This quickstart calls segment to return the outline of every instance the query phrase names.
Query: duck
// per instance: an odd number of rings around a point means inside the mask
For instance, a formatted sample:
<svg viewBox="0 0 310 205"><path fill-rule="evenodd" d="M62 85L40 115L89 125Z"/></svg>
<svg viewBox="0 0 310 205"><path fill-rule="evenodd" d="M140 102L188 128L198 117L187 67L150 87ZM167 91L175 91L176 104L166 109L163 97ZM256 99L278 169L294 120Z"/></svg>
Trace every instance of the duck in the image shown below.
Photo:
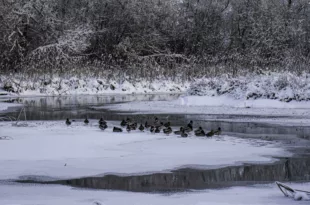
<svg viewBox="0 0 310 205"><path fill-rule="evenodd" d="M127 122L123 119L120 124L123 128L124 127L127 125Z"/></svg>
<svg viewBox="0 0 310 205"><path fill-rule="evenodd" d="M140 123L139 129L140 131L144 131L144 126L141 124Z"/></svg>
<svg viewBox="0 0 310 205"><path fill-rule="evenodd" d="M193 125L192 127L193 121L192 120L188 123L190 124L186 124L188 125L184 128L184 131L188 133L192 131L193 129Z"/></svg>
<svg viewBox="0 0 310 205"><path fill-rule="evenodd" d="M179 135L182 133L184 128L182 127L180 127L180 130L176 131L174 131L174 134Z"/></svg>
<svg viewBox="0 0 310 205"><path fill-rule="evenodd" d="M123 132L123 130L121 128L117 127L113 127L113 132Z"/></svg>
<svg viewBox="0 0 310 205"><path fill-rule="evenodd" d="M218 130L214 131L214 135L220 135L221 133L221 127L218 127Z"/></svg>
<svg viewBox="0 0 310 205"><path fill-rule="evenodd" d="M195 133L195 136L200 137L205 137L206 135L204 131L205 130L201 130L200 132Z"/></svg>
<svg viewBox="0 0 310 205"><path fill-rule="evenodd" d="M99 124L106 124L107 122L101 117L99 121Z"/></svg>
<svg viewBox="0 0 310 205"><path fill-rule="evenodd" d="M168 122L164 123L164 126L167 128L171 126L171 124L168 120Z"/></svg>
<svg viewBox="0 0 310 205"><path fill-rule="evenodd" d="M154 125L155 127L160 125L160 123L157 117L156 117L153 123L151 124Z"/></svg>
<svg viewBox="0 0 310 205"><path fill-rule="evenodd" d="M127 124L128 124L132 122L132 119L128 117L127 118L126 120Z"/></svg>
<svg viewBox="0 0 310 205"><path fill-rule="evenodd" d="M108 127L107 124L103 123L101 123L100 125L99 123L99 128L102 130L104 130Z"/></svg>
<svg viewBox="0 0 310 205"><path fill-rule="evenodd" d="M145 124L145 128L150 128L151 126L151 124L150 126L146 120Z"/></svg>
<svg viewBox="0 0 310 205"><path fill-rule="evenodd" d="M172 133L172 128L169 126L168 128L164 129L163 130L164 133L168 135Z"/></svg>
<svg viewBox="0 0 310 205"><path fill-rule="evenodd" d="M67 118L65 123L67 124L65 125L69 125L67 126L71 125L71 120L70 122L69 118Z"/></svg>
<svg viewBox="0 0 310 205"><path fill-rule="evenodd" d="M208 137L212 137L214 134L214 130L213 129L205 135Z"/></svg>
<svg viewBox="0 0 310 205"><path fill-rule="evenodd" d="M188 135L189 134L185 133L184 129L181 133L181 137L185 137L184 138L188 137Z"/></svg>
<svg viewBox="0 0 310 205"><path fill-rule="evenodd" d="M163 121L162 123L161 121L160 124L154 126L157 128L162 129L164 125Z"/></svg>
<svg viewBox="0 0 310 205"><path fill-rule="evenodd" d="M154 124L157 124L159 120L157 117L155 117Z"/></svg>
<svg viewBox="0 0 310 205"><path fill-rule="evenodd" d="M189 128L192 130L193 130L193 121L191 119L189 123L187 126Z"/></svg>
<svg viewBox="0 0 310 205"><path fill-rule="evenodd" d="M131 130L131 128L129 124L128 123L126 128L127 132L130 132Z"/></svg>
<svg viewBox="0 0 310 205"><path fill-rule="evenodd" d="M150 131L151 133L155 133L155 127L153 126L151 126Z"/></svg>
<svg viewBox="0 0 310 205"><path fill-rule="evenodd" d="M191 127L187 127L183 129L183 131L188 133L192 131L193 129Z"/></svg>
<svg viewBox="0 0 310 205"><path fill-rule="evenodd" d="M130 125L131 130L136 130L137 126L137 125L136 121L135 123L131 124Z"/></svg>
<svg viewBox="0 0 310 205"><path fill-rule="evenodd" d="M86 116L86 120L85 118L84 122L86 124L90 123L89 122L88 118Z"/></svg>
<svg viewBox="0 0 310 205"><path fill-rule="evenodd" d="M199 127L198 129L194 131L195 134L199 133L204 130L201 128L203 127Z"/></svg>
<svg viewBox="0 0 310 205"><path fill-rule="evenodd" d="M160 133L160 127L156 127L155 132L156 133Z"/></svg>

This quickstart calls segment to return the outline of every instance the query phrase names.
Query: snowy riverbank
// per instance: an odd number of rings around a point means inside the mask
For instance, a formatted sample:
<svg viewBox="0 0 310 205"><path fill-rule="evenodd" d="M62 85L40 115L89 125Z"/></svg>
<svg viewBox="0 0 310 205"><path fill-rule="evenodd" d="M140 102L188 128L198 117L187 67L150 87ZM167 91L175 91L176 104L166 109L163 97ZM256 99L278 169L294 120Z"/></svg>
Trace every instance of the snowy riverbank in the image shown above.
<svg viewBox="0 0 310 205"><path fill-rule="evenodd" d="M214 77L195 78L188 81L183 81L176 77L176 79L169 79L162 77L158 77L158 79L132 79L125 77L121 80L116 80L106 77L55 77L51 78L38 77L34 79L28 78L22 75L10 76L0 76L0 90L8 91L11 95L26 96L51 96L68 95L91 94L145 94L168 93L186 93L191 96L227 97L234 100L263 100L268 99L283 102L299 101L308 102L310 99L310 75L306 73L298 76L289 72L279 73L267 72L263 74L250 74L243 76L233 77L225 75Z"/></svg>
<svg viewBox="0 0 310 205"><path fill-rule="evenodd" d="M79 78L75 77L67 78L62 78L56 77L52 79L47 79L41 78L29 80L25 80L24 76L16 77L0 76L0 89L2 88L9 91L10 95L21 96L50 96L77 95L86 94L90 95L111 94L146 94L169 93L184 93L189 87L190 83L186 82L168 79L157 80L155 79L151 81L142 79L131 80L129 79L125 79L121 81L117 81L106 78L93 78L89 77Z"/></svg>
<svg viewBox="0 0 310 205"><path fill-rule="evenodd" d="M272 73L267 72L259 75L257 74L249 74L244 76L234 77L229 77L225 75L219 77L213 78L209 78L199 79L194 82L192 82L188 91L188 95L209 96L224 96L229 97L233 99L239 100L258 99L268 99L286 102L295 101L310 101L310 76L308 73L304 73L298 76L294 74L288 72L280 73Z"/></svg>
<svg viewBox="0 0 310 205"><path fill-rule="evenodd" d="M62 121L41 122L37 121L28 122L28 127L16 127L7 122L0 123L0 136L6 136L6 140L0 140L0 162L3 167L0 171L0 179L14 179L24 176L46 176L60 178L69 178L110 173L127 174L168 171L172 169L183 167L195 167L212 168L243 163L243 162L266 163L276 161L270 156L291 156L278 142L255 139L242 139L229 136L216 136L212 138L201 138L193 136L186 138L180 138L173 134L168 136L162 133L154 135L149 132L132 131L131 133L112 133L113 124L118 126L119 122L108 122L108 130L100 131L97 120L86 126L81 122L75 122L69 127Z"/></svg>

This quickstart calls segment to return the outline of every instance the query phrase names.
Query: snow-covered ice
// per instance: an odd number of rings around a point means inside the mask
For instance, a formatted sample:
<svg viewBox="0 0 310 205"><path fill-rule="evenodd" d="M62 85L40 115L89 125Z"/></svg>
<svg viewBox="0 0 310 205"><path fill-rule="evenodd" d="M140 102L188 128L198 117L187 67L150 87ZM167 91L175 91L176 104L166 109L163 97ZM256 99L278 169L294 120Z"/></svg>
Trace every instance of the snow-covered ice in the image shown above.
<svg viewBox="0 0 310 205"><path fill-rule="evenodd" d="M259 185L212 190L207 190L183 193L169 194L158 194L138 193L114 191L83 189L72 188L67 186L53 185L39 185L25 184L21 185L15 184L0 184L0 205L32 205L36 204L45 205L114 205L170 205L174 204L181 205L243 205L276 205L309 204L309 201L295 201L294 199L285 197L276 186L275 184ZM310 183L298 184L293 184L289 183L288 185L297 188L308 190L310 189Z"/></svg>
<svg viewBox="0 0 310 205"><path fill-rule="evenodd" d="M190 114L221 115L246 115L250 116L255 115L261 116L276 117L283 116L306 117L310 116L310 102L294 102L286 103L275 100L236 100L229 97L222 96L218 97L200 96L180 96L177 100L169 101L154 101L132 102L121 104L116 104L104 106L104 108L107 108L111 110L122 111L129 111L137 113L153 113L160 114L158 113L175 114ZM103 108L99 106L94 108L100 109Z"/></svg>
<svg viewBox="0 0 310 205"><path fill-rule="evenodd" d="M294 196L294 199L297 200L310 200L309 196L305 193L303 192L298 192L298 190Z"/></svg>
<svg viewBox="0 0 310 205"><path fill-rule="evenodd" d="M212 138L201 138L192 136L187 138L179 138L175 135L166 136L162 133L154 135L149 132L132 131L132 133L112 133L113 122L108 123L109 128L104 131L100 131L97 121L91 121L90 125L83 125L83 122L73 122L71 126L67 127L63 121L52 121L46 122L32 121L28 122L28 127L20 127L12 126L12 123L4 122L0 123L0 136L7 136L8 140L0 140L0 179L13 179L23 176L31 175L42 176L48 176L58 178L69 178L109 173L128 174L133 174L138 173L168 171L175 168L187 166L192 167L198 166L208 168L237 164L244 162L271 162L275 160L270 156L278 156L291 155L277 142L271 142L255 139L243 139L227 136L216 136Z"/></svg>
<svg viewBox="0 0 310 205"><path fill-rule="evenodd" d="M10 104L8 103L6 103L0 102L0 111L5 110L7 109Z"/></svg>
<svg viewBox="0 0 310 205"><path fill-rule="evenodd" d="M2 111L6 110L10 107L22 106L19 104L15 104L17 103L12 104L14 103L10 103L2 102L0 100L0 111Z"/></svg>
<svg viewBox="0 0 310 205"><path fill-rule="evenodd" d="M245 108L262 108L289 109L310 109L310 102L304 101L299 102L293 101L289 102L283 102L278 100L264 99L249 100L235 99L231 98L233 97L223 96L212 97L210 96L183 96L178 100L179 104L186 106L218 106L222 107Z"/></svg>

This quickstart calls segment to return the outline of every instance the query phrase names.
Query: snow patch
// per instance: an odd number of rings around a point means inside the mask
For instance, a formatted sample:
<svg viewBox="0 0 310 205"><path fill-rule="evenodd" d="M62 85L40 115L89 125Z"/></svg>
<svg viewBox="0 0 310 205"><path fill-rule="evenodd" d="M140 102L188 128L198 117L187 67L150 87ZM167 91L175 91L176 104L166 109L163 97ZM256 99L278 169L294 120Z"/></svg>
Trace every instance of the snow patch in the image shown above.
<svg viewBox="0 0 310 205"><path fill-rule="evenodd" d="M303 192L299 192L297 191L294 195L294 199L299 201L302 200L310 200L309 196L305 193Z"/></svg>

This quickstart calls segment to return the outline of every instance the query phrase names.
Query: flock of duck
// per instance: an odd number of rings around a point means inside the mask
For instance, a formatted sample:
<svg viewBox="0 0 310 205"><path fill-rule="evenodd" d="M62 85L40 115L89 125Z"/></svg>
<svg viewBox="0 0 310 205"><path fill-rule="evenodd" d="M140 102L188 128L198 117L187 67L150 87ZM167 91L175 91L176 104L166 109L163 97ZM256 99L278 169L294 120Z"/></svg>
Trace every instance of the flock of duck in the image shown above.
<svg viewBox="0 0 310 205"><path fill-rule="evenodd" d="M131 119L132 118L127 117L127 120L123 119L120 124L120 126L124 128L126 127L126 131L129 132L137 129L141 131L141 132L149 130L152 133L158 133L162 132L168 135L172 133L179 135L182 137L188 137L188 134L193 131L193 121L191 120L186 126L182 126L179 130L173 131L171 127L171 123L169 122L164 123L159 121L159 120L156 116L154 122L150 123L150 124L146 121L144 125L143 126L142 122L138 128L138 123ZM219 135L221 134L221 130L220 126L217 130L210 130L212 131L206 133L202 128L202 127L197 128L199 129L194 130L194 132L195 136L202 137L211 137L214 135ZM99 129L104 130L108 128L107 123L103 118L100 118L99 123ZM123 129L119 127L113 127L113 132L123 132ZM72 122L67 117L66 121L66 125L70 126ZM86 118L84 121L85 124L89 124L89 120Z"/></svg>

